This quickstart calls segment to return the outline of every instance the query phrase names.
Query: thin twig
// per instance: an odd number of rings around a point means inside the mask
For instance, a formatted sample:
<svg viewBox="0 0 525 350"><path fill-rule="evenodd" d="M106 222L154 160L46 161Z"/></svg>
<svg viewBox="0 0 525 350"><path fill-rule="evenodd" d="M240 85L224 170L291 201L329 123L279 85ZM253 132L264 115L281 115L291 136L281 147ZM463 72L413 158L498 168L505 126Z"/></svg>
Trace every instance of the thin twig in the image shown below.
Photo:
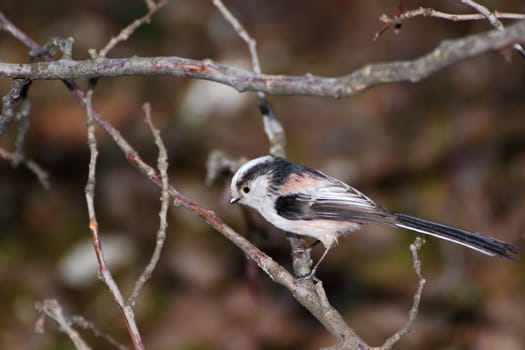
<svg viewBox="0 0 525 350"><path fill-rule="evenodd" d="M72 324L73 323L84 329L91 331L96 337L103 339L116 348L123 350L128 350L128 348L118 342L111 336L101 331L91 322L87 320L81 316L72 316L70 320Z"/></svg>
<svg viewBox="0 0 525 350"><path fill-rule="evenodd" d="M173 204L184 208L195 214L223 235L238 247L251 259L274 281L284 286L296 297L297 301L307 308L336 338L339 344L352 344L353 348L364 343L355 333L352 329L347 326L342 317L333 307L329 307L319 301L319 296L315 285L309 280L298 281L284 268L223 222L215 213L204 208L196 203L173 187L169 186L169 193L173 200ZM119 131L115 129L99 115L95 113L95 118L100 126L109 134L124 153L127 160L157 185L161 187L161 179L154 169L144 162L137 153L122 136Z"/></svg>
<svg viewBox="0 0 525 350"><path fill-rule="evenodd" d="M429 17L448 20L456 22L463 21L486 20L487 16L481 13L463 14L458 14L448 13L429 8L419 7L419 8L406 11L391 17L386 14L382 14L379 19L385 26L373 36L373 41L376 41L385 31L393 26L398 27L403 22L409 19L421 16L424 17ZM521 20L525 19L525 14L500 12L496 11L492 15L493 19L508 19Z"/></svg>
<svg viewBox="0 0 525 350"><path fill-rule="evenodd" d="M15 168L24 157L24 152L25 138L29 129L30 124L29 119L29 114L31 105L29 101L25 95L21 101L21 105L19 110L14 119L19 123L18 130L15 142L15 151L13 155L14 161Z"/></svg>
<svg viewBox="0 0 525 350"><path fill-rule="evenodd" d="M84 103L86 107L87 121L88 144L90 152L90 157L87 183L85 189L85 193L89 217L89 227L99 268L99 276L109 289L121 312L130 336L134 345L135 349L143 350L144 348L140 334L135 322L132 307L126 304L121 292L111 274L106 262L99 236L98 223L96 216L94 203L96 180L96 164L98 155L97 142L95 134L95 127L94 123L95 119L91 101L93 90L90 88L87 93Z"/></svg>
<svg viewBox="0 0 525 350"><path fill-rule="evenodd" d="M50 189L49 173L45 170L37 163L31 159L25 158L25 156L18 154L18 162L20 162L29 170L35 175L41 184L45 189ZM4 159L14 164L14 157L15 159L14 153L11 153L1 148L0 149L0 158Z"/></svg>
<svg viewBox="0 0 525 350"><path fill-rule="evenodd" d="M76 330L71 325L71 320L65 316L61 307L57 300L53 299L48 299L36 303L36 308L40 315L36 322L35 331L39 333L43 332L44 315L56 322L61 331L68 335L77 350L89 350L91 349Z"/></svg>
<svg viewBox="0 0 525 350"><path fill-rule="evenodd" d="M26 100L27 90L31 82L29 79L21 79L15 78L13 81L10 89L6 95L2 97L2 107L0 117L0 134L2 134L12 120L21 119L28 116L29 112L29 105ZM15 105L18 101L22 101L19 113L15 111Z"/></svg>
<svg viewBox="0 0 525 350"><path fill-rule="evenodd" d="M492 26L499 30L503 32L506 30L502 23L495 14L494 14L486 7L474 1L470 0L461 0L462 3L472 8L478 12L485 16ZM513 47L519 54L525 57L525 51L521 45L516 42Z"/></svg>
<svg viewBox="0 0 525 350"><path fill-rule="evenodd" d="M159 213L160 223L156 236L156 243L155 248L150 260L145 269L136 282L133 290L127 301L127 305L134 305L141 289L145 283L151 276L159 260L163 245L166 238L167 220L167 215L169 204L169 195L168 191L169 185L167 172L168 166L168 159L166 149L160 135L160 131L154 127L151 115L151 110L150 105L146 103L143 107L146 117L146 123L149 127L154 137L159 152L157 162L157 168L159 171L161 186L161 208Z"/></svg>
<svg viewBox="0 0 525 350"><path fill-rule="evenodd" d="M124 300L120 292L107 267L100 242L98 232L98 223L95 214L94 204L95 176L96 161L98 152L96 145L96 141L93 122L99 115L91 106L91 92L86 96L79 86L73 80L61 80L82 106L86 107L88 124L88 141L91 155L90 156L88 179L85 190L89 216L89 226L96 255L99 265L99 270L101 277L106 283L118 305L135 348L136 349L144 349L140 334L134 320L134 315L131 307L124 304ZM40 45L30 38L10 21L0 11L0 28L7 31L24 44L33 52L39 51ZM53 57L48 53L42 53L41 58L45 61L53 60Z"/></svg>
<svg viewBox="0 0 525 350"><path fill-rule="evenodd" d="M366 345L348 326L341 334L339 323L344 322L343 318L335 309L325 310L320 303L315 300L319 299L312 286L305 288L300 284L296 284L292 275L285 269L243 237L233 230L212 212L202 207L170 186L169 192L175 206L180 206L195 214L237 246L264 271L271 279L287 288L296 298L302 304L331 331L338 340L343 340L348 344L353 344L356 349L358 345L366 349ZM92 113L95 120L113 139L123 152L127 160L156 184L160 186L161 182L154 169L142 161L138 154L122 137L119 131L112 127L94 108ZM23 38L23 43L31 49L38 49L38 44L26 36L0 12L0 23L3 21L9 23L10 27L15 33L17 37ZM64 79L63 82L80 104L86 106L85 94L73 80ZM91 221L91 231L98 230L96 221ZM41 57L46 61L53 59L48 54ZM94 247L100 247L97 243ZM329 320L326 316L331 315Z"/></svg>
<svg viewBox="0 0 525 350"><path fill-rule="evenodd" d="M91 154L88 181L86 188L86 199L88 203L88 208L92 237L99 266L99 273L102 279L109 289L120 309L127 327L135 349L145 349L137 326L134 319L133 306L141 288L150 276L158 261L165 237L165 233L167 225L166 220L168 203L167 184L167 158L165 149L160 139L159 132L154 129L151 121L149 105L144 107L148 124L150 125L159 149L159 170L163 177L162 193L161 224L157 234L157 244L150 262L137 281L129 299L125 301L107 266L98 234L98 225L94 208L94 197L96 160L98 152L95 134L93 109L91 104L92 90L90 89L86 97L85 103L87 114L88 142ZM146 2L149 9L147 14L133 22L121 31L117 36L112 38L99 54L105 56L115 46L120 42L127 40L134 31L143 24L149 22L154 13L167 3L163 0L156 4L147 0Z"/></svg>
<svg viewBox="0 0 525 350"><path fill-rule="evenodd" d="M264 130L269 140L270 147L269 148L269 154L276 156L282 157L286 157L286 137L284 129L273 109L271 105L267 100L265 96L261 97L259 94L259 109L263 117Z"/></svg>
<svg viewBox="0 0 525 350"><path fill-rule="evenodd" d="M156 7L157 6L158 6L155 2L154 0L145 0L147 6L150 10Z"/></svg>
<svg viewBox="0 0 525 350"><path fill-rule="evenodd" d="M486 7L474 1L468 0L461 0L461 3L465 4L465 5L470 7L481 14L482 15L489 21L491 25L500 30L504 30L504 27L500 20Z"/></svg>
<svg viewBox="0 0 525 350"><path fill-rule="evenodd" d="M6 129L9 123L13 120L19 123L18 130L15 142L15 149L13 153L8 152L0 149L0 156L5 159L10 161L11 165L16 168L21 163L25 165L29 170L35 174L44 188L49 189L50 186L48 173L34 161L25 157L24 150L25 138L30 125L29 116L31 105L27 97L29 88L31 84L31 80L23 79L14 79L10 90L2 99L2 112L0 116L0 135ZM15 105L19 104L17 112L15 110Z"/></svg>
<svg viewBox="0 0 525 350"><path fill-rule="evenodd" d="M426 281L421 272L421 262L418 256L418 251L425 242L425 240L418 236L414 242L410 245L410 249L412 254L413 264L413 268L418 278L418 287L413 297L413 303L411 308L409 311L409 316L405 326L385 341L385 343L381 346L380 350L388 350L392 348L401 338L411 330L416 320L418 313L419 305L421 297Z"/></svg>
<svg viewBox="0 0 525 350"><path fill-rule="evenodd" d="M419 8L406 11L399 15L392 17L384 14L380 16L380 21L387 25L396 24L405 20L420 16L425 17L429 17L448 20L456 22L463 21L486 20L486 16L480 13L464 14L459 14L447 13L430 8L419 7ZM500 12L496 11L492 14L499 19L506 19L521 20L525 19L525 14Z"/></svg>
<svg viewBox="0 0 525 350"><path fill-rule="evenodd" d="M248 33L246 30L238 20L229 10L223 3L221 0L213 0L213 3L221 13L226 20L228 21L235 31L247 45L249 49L252 62L252 68L254 73L259 74L261 73L261 70L257 51L256 42Z"/></svg>
<svg viewBox="0 0 525 350"><path fill-rule="evenodd" d="M39 47L36 43L17 27L0 11L0 30L6 31L19 41L23 43L31 49L35 49ZM31 45L27 44L31 43Z"/></svg>
<svg viewBox="0 0 525 350"><path fill-rule="evenodd" d="M228 156L224 151L220 150L212 150L208 156L206 163L206 185L210 186L216 181L224 176L225 177L231 178L231 176L241 165L247 161L247 158L234 159Z"/></svg>
<svg viewBox="0 0 525 350"><path fill-rule="evenodd" d="M302 286L301 282L294 283L293 277L284 269L221 221L214 213L207 210L189 199L172 187L169 187L169 193L179 206L180 205L199 216L209 224L237 245L259 265L271 278L284 285L296 296L296 298L306 306L307 299L313 297L308 286ZM117 130L112 127L105 119L93 110L93 117L96 121L107 133L113 137L115 141L121 148L129 162L135 166L151 180L160 186L162 182L159 175L150 167L142 161L135 150L130 147ZM84 94L74 82L68 80L64 80L65 84L83 105L85 103ZM184 67L189 71L196 72L200 72L208 68L207 63L203 61L196 65ZM319 318L324 319L323 315L318 316L318 313L323 311L323 303L319 303L322 305L317 309L310 311ZM98 230L96 221L90 221L90 226ZM271 85L270 81L264 81L262 85L266 84ZM229 78L228 72L225 70L225 77ZM371 67L367 67L369 72ZM517 38L512 37L514 41ZM261 75L256 77L260 79ZM497 45L501 45L500 41Z"/></svg>
<svg viewBox="0 0 525 350"><path fill-rule="evenodd" d="M43 187L47 190L51 189L51 184L49 180L49 173L37 163L34 161L30 159L26 159L24 158L22 162L26 167L29 170L34 174L35 174L37 178Z"/></svg>
<svg viewBox="0 0 525 350"><path fill-rule="evenodd" d="M60 58L62 60L71 60L74 41L73 37L64 38L58 37L54 37L40 47L31 50L29 54L31 64L37 57L43 57L49 55L55 55L57 49L61 55Z"/></svg>
<svg viewBox="0 0 525 350"><path fill-rule="evenodd" d="M116 36L112 37L109 41L97 54L101 57L106 57L110 50L114 48L118 43L125 41L141 26L146 23L149 23L153 15L167 3L167 0L160 0L157 4L152 0L145 0L148 7L148 12L143 16L135 20L126 27L119 32Z"/></svg>
<svg viewBox="0 0 525 350"><path fill-rule="evenodd" d="M269 153L276 156L286 157L285 147L286 143L286 139L284 130L273 109L267 99L265 93L259 90L257 93L259 104L259 109L262 115L263 119L264 130L268 137L270 145ZM221 0L213 0L213 3L232 27L238 35L247 45L250 53L252 64L252 69L254 73L258 74L262 73L258 56L256 40L252 38L244 27L240 22L223 3Z"/></svg>
<svg viewBox="0 0 525 350"><path fill-rule="evenodd" d="M374 34L373 41L375 41L387 30L393 26L398 27L403 22L409 19L421 16L424 17L429 17L448 20L456 22L463 21L486 20L486 16L480 13L468 14L457 14L447 13L430 8L419 7L419 8L406 11L400 14L391 17L386 14L382 14L379 19L385 26ZM495 11L493 15L500 19L510 19L521 20L525 19L525 14L513 13L504 13Z"/></svg>
<svg viewBox="0 0 525 350"><path fill-rule="evenodd" d="M346 325L341 315L332 307L327 308L325 304L320 302L316 286L309 280L298 281L284 268L223 222L215 213L204 208L170 185L168 191L173 201L173 205L182 207L197 215L238 247L252 260L274 281L284 286L296 297L297 301L307 308L334 336L339 344L351 344L354 348L365 343L357 336L353 330ZM142 160L139 155L122 136L119 131L112 126L95 111L92 112L95 120L109 135L119 147L124 154L126 159L142 173L158 186L162 185L160 177L154 169Z"/></svg>

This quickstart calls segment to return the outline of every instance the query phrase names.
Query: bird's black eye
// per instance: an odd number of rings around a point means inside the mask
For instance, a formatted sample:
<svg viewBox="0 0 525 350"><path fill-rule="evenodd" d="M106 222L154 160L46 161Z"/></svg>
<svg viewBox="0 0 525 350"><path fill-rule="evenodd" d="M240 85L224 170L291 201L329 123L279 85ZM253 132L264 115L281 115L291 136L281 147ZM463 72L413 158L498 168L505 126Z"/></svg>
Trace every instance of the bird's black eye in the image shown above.
<svg viewBox="0 0 525 350"><path fill-rule="evenodd" d="M249 193L250 192L250 188L247 186L242 186L241 190L245 193Z"/></svg>

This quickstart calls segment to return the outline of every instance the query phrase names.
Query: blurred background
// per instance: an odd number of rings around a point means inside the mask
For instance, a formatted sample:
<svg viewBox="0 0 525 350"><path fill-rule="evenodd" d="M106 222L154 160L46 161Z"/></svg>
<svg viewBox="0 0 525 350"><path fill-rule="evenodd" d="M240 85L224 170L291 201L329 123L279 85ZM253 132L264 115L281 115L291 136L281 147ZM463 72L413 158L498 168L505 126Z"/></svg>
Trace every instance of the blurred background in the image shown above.
<svg viewBox="0 0 525 350"><path fill-rule="evenodd" d="M525 223L525 59L512 52L509 59L496 52L456 64L417 84L395 84L376 87L358 96L338 100L314 97L269 96L286 131L288 157L351 183L388 208L486 233L523 248ZM131 346L119 312L106 287L97 279L88 227L84 192L88 163L84 111L59 81L35 81L30 88L31 123L25 154L50 172L51 189L46 191L26 168L13 169L6 160L0 164L0 349L70 349L74 345L48 321L45 334L34 334L35 301L56 297L68 315L81 315L127 346ZM249 263L239 249L191 214L179 208L170 208L167 239L159 264L139 297L134 311L147 349L315 349L333 344L333 338L286 291ZM240 209L227 204L227 178L206 187L206 160L212 150L221 150L233 157L254 157L267 153L268 147L254 93L239 94L231 88L204 81L155 76L99 80L93 104L152 165L156 162L157 151L144 120L141 104L151 102L153 117L169 150L171 185L213 211L280 263L290 267L289 246L283 234L249 213L259 225L259 232L248 232ZM380 14L394 15L398 1L289 1L235 0L225 2L257 41L263 71L272 74L342 76L368 63L413 59L428 52L441 41L491 29L487 21L457 23L422 17L405 22L397 36L390 29L373 44L372 37L381 27ZM397 349L525 349L525 280L523 256L512 263L430 238L421 250L423 274L427 279L416 324ZM417 282L408 245L416 238L412 232L368 225L359 232L340 240L339 246L325 260L318 273L334 306L341 312L351 327L371 345L379 345L405 323ZM100 131L96 202L100 228L109 264L124 294L128 295L154 249L159 207L159 190L127 163L120 150ZM212 58L218 62L250 69L248 49L209 1L171 1L150 22L109 53L109 57L152 56L178 56L197 59ZM55 36L75 38L74 59L88 59L87 49L99 49L123 27L146 12L144 3L138 0L44 1L3 0L0 10L30 37L42 44ZM27 63L28 50L4 32L0 32L0 61ZM405 10L423 6L451 13L472 13L458 1L404 1ZM525 4L518 0L481 2L494 10L525 13ZM0 147L12 151L17 128L13 124L0 139ZM84 339L96 349L115 347L83 330ZM7 93L11 81L0 79L0 95Z"/></svg>

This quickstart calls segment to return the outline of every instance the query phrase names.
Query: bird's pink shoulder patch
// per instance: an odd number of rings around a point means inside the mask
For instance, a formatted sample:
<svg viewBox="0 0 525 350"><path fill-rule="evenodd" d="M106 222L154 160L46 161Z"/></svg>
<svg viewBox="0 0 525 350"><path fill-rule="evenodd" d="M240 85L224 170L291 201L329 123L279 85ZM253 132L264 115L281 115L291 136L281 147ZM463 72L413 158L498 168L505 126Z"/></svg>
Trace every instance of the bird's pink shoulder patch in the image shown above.
<svg viewBox="0 0 525 350"><path fill-rule="evenodd" d="M313 174L305 173L297 174L299 173L293 173L287 178L286 182L282 185L281 189L283 193L289 193L299 192L306 188L310 188L315 187L319 183L320 179Z"/></svg>

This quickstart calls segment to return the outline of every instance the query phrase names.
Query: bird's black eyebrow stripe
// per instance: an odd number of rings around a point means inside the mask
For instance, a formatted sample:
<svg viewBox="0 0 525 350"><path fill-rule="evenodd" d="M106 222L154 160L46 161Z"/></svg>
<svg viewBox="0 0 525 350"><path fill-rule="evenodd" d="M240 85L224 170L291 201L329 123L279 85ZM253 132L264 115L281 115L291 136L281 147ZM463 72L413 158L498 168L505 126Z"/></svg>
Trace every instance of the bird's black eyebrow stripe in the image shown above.
<svg viewBox="0 0 525 350"><path fill-rule="evenodd" d="M258 164L247 171L237 182L238 185L248 182L261 175L266 174L272 174L272 187L278 187L285 183L290 174L295 173L311 173L318 174L318 172L310 168L300 165L295 164L281 157L274 157L269 160Z"/></svg>
<svg viewBox="0 0 525 350"><path fill-rule="evenodd" d="M246 183L256 178L261 175L268 173L272 170L275 161L276 160L273 159L260 163L246 171L241 178L239 178L236 184L238 186L242 184Z"/></svg>

